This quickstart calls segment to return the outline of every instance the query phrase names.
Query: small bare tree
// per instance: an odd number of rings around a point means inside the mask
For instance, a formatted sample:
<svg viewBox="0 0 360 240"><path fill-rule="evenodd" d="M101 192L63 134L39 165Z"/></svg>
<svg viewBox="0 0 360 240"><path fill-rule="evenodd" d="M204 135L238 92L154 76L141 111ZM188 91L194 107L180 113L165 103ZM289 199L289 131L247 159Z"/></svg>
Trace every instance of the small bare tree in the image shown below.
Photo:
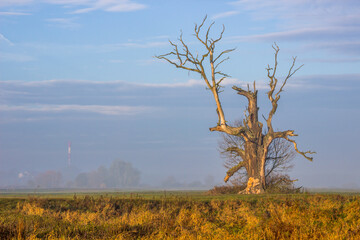
<svg viewBox="0 0 360 240"><path fill-rule="evenodd" d="M277 59L279 48L276 44L273 47L275 51L275 62L274 67L267 66L267 75L269 79L269 90L267 94L272 106L272 107L266 119L265 117L267 129L263 132L263 123L259 121L258 114L257 95L258 91L254 82L252 91L249 87L245 90L236 86L232 87L238 94L245 97L248 101L247 113L241 126L232 126L228 125L220 100L219 95L222 81L229 75L219 70L219 66L225 61L230 58L223 58L227 54L235 49L229 49L221 52L215 56L215 45L222 39L225 28L224 26L218 38L210 38L210 31L214 23L210 24L203 37L200 35L206 20L206 16L200 25L195 25L194 34L195 38L202 44L204 51L202 54L195 54L189 50L189 46L184 42L181 34L179 38L179 45L169 41L174 50L164 55L155 56L159 59L165 60L176 67L182 69L192 72L198 73L205 82L207 86L212 93L217 107L218 122L216 126L210 128L210 131L217 131L236 136L241 136L245 142L244 150L239 150L239 154L243 160L234 167L233 173L243 168L247 170L248 180L247 187L244 192L248 194L256 194L264 192L266 188L265 165L269 147L274 139L282 138L294 144L294 150L309 160L313 159L306 154L314 153L309 151L305 152L298 151L297 143L289 137L297 136L293 130L279 131L274 131L272 124L272 119L277 110L280 94L287 82L301 67L295 68L296 57L294 58L291 66L282 84L278 85L278 79L276 76L278 60ZM226 179L231 176L226 176Z"/></svg>

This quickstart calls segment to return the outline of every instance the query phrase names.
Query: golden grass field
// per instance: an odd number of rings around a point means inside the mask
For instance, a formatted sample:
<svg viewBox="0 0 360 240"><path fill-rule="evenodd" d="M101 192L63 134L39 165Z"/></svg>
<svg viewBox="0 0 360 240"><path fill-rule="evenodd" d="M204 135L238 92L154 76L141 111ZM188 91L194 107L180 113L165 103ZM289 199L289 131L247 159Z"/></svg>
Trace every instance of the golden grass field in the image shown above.
<svg viewBox="0 0 360 240"><path fill-rule="evenodd" d="M241 196L237 195L217 196L208 196L201 192L169 192L167 193L139 193L133 194L127 193L67 195L44 195L30 196L0 195L0 239L185 239L314 239L360 239L360 194L311 194L307 193L287 195L272 194L256 196Z"/></svg>

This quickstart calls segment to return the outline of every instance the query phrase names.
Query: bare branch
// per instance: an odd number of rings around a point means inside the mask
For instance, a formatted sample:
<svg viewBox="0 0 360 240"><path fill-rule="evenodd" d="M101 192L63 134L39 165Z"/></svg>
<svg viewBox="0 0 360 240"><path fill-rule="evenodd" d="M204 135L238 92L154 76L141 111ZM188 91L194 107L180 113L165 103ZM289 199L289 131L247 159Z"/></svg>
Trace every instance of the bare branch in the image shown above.
<svg viewBox="0 0 360 240"><path fill-rule="evenodd" d="M293 71L293 69L295 65L296 61L296 57L293 57L293 60L292 65L289 70L288 74L285 79L282 85L277 93L276 93L275 97L276 99L278 95L279 97L279 95L283 90L283 88L287 82L288 79L295 74L298 70L304 66L304 64L299 67Z"/></svg>
<svg viewBox="0 0 360 240"><path fill-rule="evenodd" d="M195 68L192 68L183 66L183 64L178 64L175 62L171 60L164 55L159 55L161 56L154 56L159 59L163 59L170 63L171 64L178 68L180 68L190 71L201 73L201 71Z"/></svg>
<svg viewBox="0 0 360 240"><path fill-rule="evenodd" d="M206 39L205 40L206 44L210 41L208 40L209 38L209 34L211 29L215 22L212 22L208 28L206 35Z"/></svg>
<svg viewBox="0 0 360 240"><path fill-rule="evenodd" d="M227 76L225 76L221 78L216 82L216 87L218 91L219 92L220 92L220 88L224 87L220 85L223 80L226 79Z"/></svg>
<svg viewBox="0 0 360 240"><path fill-rule="evenodd" d="M275 51L275 64L273 70L272 78L274 78L274 77L276 73L278 63L277 59L278 53L280 50L280 49L275 42L274 45L272 47Z"/></svg>
<svg viewBox="0 0 360 240"><path fill-rule="evenodd" d="M267 154L265 166L266 166L266 178L267 178L272 174L276 172L283 172L292 168L294 166L289 162L294 158L295 154L295 151L292 147L290 141L289 143L286 139L278 138L273 140L270 146Z"/></svg>
<svg viewBox="0 0 360 240"><path fill-rule="evenodd" d="M229 75L221 72L222 71L220 71L214 72L214 75L218 75L216 74L221 75L225 77L231 77Z"/></svg>
<svg viewBox="0 0 360 240"><path fill-rule="evenodd" d="M296 57L293 57L293 61L288 73L279 90L274 94L275 91L277 86L278 80L275 75L276 75L277 68L278 62L278 53L280 50L276 43L274 43L273 48L275 51L274 68L271 68L268 64L267 73L269 79L270 79L269 83L270 89L268 93L268 97L272 105L272 109L270 111L266 120L268 129L268 132L272 133L273 131L272 123L272 119L274 115L276 112L278 106L278 102L280 98L280 94L283 90L283 89L286 84L288 79L292 77L303 65L302 65L294 70L293 71L296 61Z"/></svg>
<svg viewBox="0 0 360 240"><path fill-rule="evenodd" d="M237 91L237 94L244 96L249 99L252 97L252 94L250 90L246 90L248 91L242 89L242 88L235 86L234 86L231 88Z"/></svg>
<svg viewBox="0 0 360 240"><path fill-rule="evenodd" d="M314 159L311 157L306 156L306 154L315 154L316 152L309 151L303 152L299 151L297 147L297 142L296 144L295 140L290 139L289 136L299 136L293 132L295 131L293 130L286 130L288 131L276 132L272 134L272 135L274 139L277 138L283 138L290 142L294 144L294 147L295 151L303 156L307 159L311 161Z"/></svg>
<svg viewBox="0 0 360 240"><path fill-rule="evenodd" d="M237 136L241 136L247 139L248 139L249 135L248 137L249 130L245 127L232 127L225 124L221 124L214 127L208 129L211 131L217 131L227 133L227 134Z"/></svg>
<svg viewBox="0 0 360 240"><path fill-rule="evenodd" d="M227 58L226 58L222 60L218 63L216 65L214 68L215 71L219 65L226 61L230 59L228 56Z"/></svg>
<svg viewBox="0 0 360 240"><path fill-rule="evenodd" d="M243 167L245 167L245 162L241 161L243 162L241 162L227 171L227 174L225 178L224 177L224 182L227 182L231 176L232 176Z"/></svg>
<svg viewBox="0 0 360 240"><path fill-rule="evenodd" d="M206 15L203 20L201 24L198 27L196 23L195 25L195 35L198 40L209 50L208 46L206 41L204 41L200 38L199 34L207 18L207 15Z"/></svg>
<svg viewBox="0 0 360 240"><path fill-rule="evenodd" d="M214 59L214 63L224 54L230 53L231 52L237 49L235 48L231 49L229 49L222 52Z"/></svg>
<svg viewBox="0 0 360 240"><path fill-rule="evenodd" d="M171 46L173 47L173 51L163 55L155 56L156 58L165 60L176 67L179 68L194 72L199 73L206 83L209 89L217 89L219 88L214 81L214 72L212 75L212 85L209 81L203 64L204 60L208 58L208 56L213 54L212 50L208 47L207 43L209 36L210 29L213 24L210 25L207 32L205 41L200 38L200 32L206 20L207 16L205 17L200 25L195 25L195 35L198 40L204 45L207 50L204 54L201 55L201 59L199 61L199 57L193 55L188 46L184 41L182 37L182 32L180 35L179 40L181 48L179 50L179 46L170 41ZM176 61L169 58L171 56L176 57ZM220 72L222 76L229 76ZM221 109L220 113L223 111Z"/></svg>
<svg viewBox="0 0 360 240"><path fill-rule="evenodd" d="M223 24L223 28L218 38L214 40L212 40L210 48L211 47L213 50L215 46L215 42L216 43L222 39L223 34L225 30L225 26Z"/></svg>
<svg viewBox="0 0 360 240"><path fill-rule="evenodd" d="M283 137L290 142L292 142L294 144L294 148L296 152L300 154L307 159L311 161L313 161L313 158L311 157L306 156L306 154L315 154L316 152L309 151L303 152L299 151L297 147L297 144L295 140L290 139L286 136L287 137Z"/></svg>
<svg viewBox="0 0 360 240"><path fill-rule="evenodd" d="M233 146L232 147L228 147L226 150L226 151L231 153L235 153L241 157L243 160L245 157L245 152L244 150L239 148L240 147Z"/></svg>

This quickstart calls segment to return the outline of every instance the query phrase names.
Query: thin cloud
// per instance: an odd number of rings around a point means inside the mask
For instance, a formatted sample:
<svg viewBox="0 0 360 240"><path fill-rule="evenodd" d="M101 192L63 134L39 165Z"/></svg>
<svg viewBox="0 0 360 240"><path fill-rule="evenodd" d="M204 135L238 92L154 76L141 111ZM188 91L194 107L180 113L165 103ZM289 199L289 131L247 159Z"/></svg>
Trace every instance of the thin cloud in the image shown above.
<svg viewBox="0 0 360 240"><path fill-rule="evenodd" d="M143 4L137 3L130 0L99 0L95 1L89 1L85 4L87 7L76 10L71 13L77 14L91 12L97 10L101 10L109 12L128 12L142 10L146 8L147 6Z"/></svg>
<svg viewBox="0 0 360 240"><path fill-rule="evenodd" d="M122 3L118 3L106 8L105 10L111 12L125 12L136 11L141 10L146 8L146 5L141 4L128 1L123 1Z"/></svg>
<svg viewBox="0 0 360 240"><path fill-rule="evenodd" d="M344 24L344 16L360 16L360 3L356 0L344 0L340 1L326 0L317 1L309 0L294 0L290 1L286 0L269 0L265 1L259 0L240 0L230 3L236 9L241 9L257 20L278 19L287 20L284 26L291 27L297 27L306 25L308 26L316 24L318 27L328 25L340 25Z"/></svg>
<svg viewBox="0 0 360 240"><path fill-rule="evenodd" d="M329 63L344 63L351 62L349 63L356 62L360 62L360 58L353 57L355 58L302 58L302 61L307 62L312 62Z"/></svg>
<svg viewBox="0 0 360 240"><path fill-rule="evenodd" d="M0 111L18 111L41 112L54 112L52 113L72 111L79 112L87 112L100 114L105 115L133 115L140 114L146 112L153 111L155 107L137 106L119 106L97 105L61 105L41 104L36 105L23 105L19 106L5 105L0 105Z"/></svg>
<svg viewBox="0 0 360 240"><path fill-rule="evenodd" d="M49 86L53 86L59 84L74 84L93 85L104 85L123 84L127 82L121 81L97 81L83 80L65 79L67 80L61 79L50 79L52 80L34 81L0 81L1 84L19 86L36 87Z"/></svg>
<svg viewBox="0 0 360 240"><path fill-rule="evenodd" d="M2 89L0 92L0 97L15 96L21 96L28 95L29 93L24 91L20 91L8 90Z"/></svg>
<svg viewBox="0 0 360 240"><path fill-rule="evenodd" d="M253 35L245 36L237 36L228 38L228 40L247 42L256 41L277 41L281 40L290 41L315 41L331 39L342 39L355 38L355 36L360 36L360 27L328 27L324 28L306 28L286 31L274 32L262 34Z"/></svg>
<svg viewBox="0 0 360 240"><path fill-rule="evenodd" d="M360 78L360 74L333 74L329 75L323 74L321 75L312 75L300 76L296 77L293 81L287 84L288 88L297 89L305 89L312 90L316 89L323 90L331 90L338 91L349 90L353 90L359 88Z"/></svg>
<svg viewBox="0 0 360 240"><path fill-rule="evenodd" d="M360 2L357 0L344 0L340 1L326 0L269 0L265 1L259 0L240 0L230 3L231 11L240 11L244 16L249 16L256 21L263 21L265 26L270 19L276 22L276 29L271 32L255 34L247 36L237 36L228 39L231 41L248 42L259 41L272 42L277 41L306 42L307 46L338 53L355 55L359 53L358 39L360 38Z"/></svg>
<svg viewBox="0 0 360 240"><path fill-rule="evenodd" d="M63 5L65 7L81 7L78 9L71 12L75 14L84 13L99 10L110 12L128 12L141 10L147 8L147 5L135 2L132 0L41 0L42 3L59 5ZM33 0L0 0L0 6L11 6L28 5L33 4L36 2Z"/></svg>
<svg viewBox="0 0 360 240"><path fill-rule="evenodd" d="M297 76L293 77L290 81L288 81L285 88L288 90L293 90L297 91L306 90L332 90L339 91L352 89L356 88L358 84L352 84L355 83L360 83L360 74L342 74L322 75L313 75ZM256 85L256 89L263 90L268 90L269 86L268 79L262 78L264 79L258 79L255 81ZM251 90L253 83L237 80L232 84L227 85L235 85L247 89L248 85ZM284 76L279 76L279 83L283 83Z"/></svg>
<svg viewBox="0 0 360 240"><path fill-rule="evenodd" d="M216 14L213 16L212 17L213 20L220 19L220 18L224 18L232 16L237 15L241 12L237 11L226 11L228 12L224 12Z"/></svg>
<svg viewBox="0 0 360 240"><path fill-rule="evenodd" d="M311 47L315 48L319 48L328 50L339 53L358 56L360 55L360 41L353 41L355 42L347 41L343 41L341 42L334 42L316 43L309 45Z"/></svg>
<svg viewBox="0 0 360 240"><path fill-rule="evenodd" d="M144 66L156 64L156 63L161 62L161 60L156 58L153 58L149 59L137 60L137 63L140 65Z"/></svg>
<svg viewBox="0 0 360 240"><path fill-rule="evenodd" d="M33 81L0 81L0 84L7 85L21 86L28 87L36 87L53 86L61 84L78 85L113 85L133 87L142 87L163 88L191 87L202 86L206 87L204 80L198 79L190 79L185 82L161 83L134 83L123 81L101 81L79 80L65 80L51 79L53 80ZM239 80L235 78L227 78L222 81L222 85L231 85L242 84Z"/></svg>
<svg viewBox="0 0 360 240"><path fill-rule="evenodd" d="M92 2L93 2L95 1L87 0L42 0L45 2L51 4L68 5L83 5L88 4Z"/></svg>
<svg viewBox="0 0 360 240"><path fill-rule="evenodd" d="M147 39L168 39L171 37L168 35L160 35L158 36L150 37Z"/></svg>
<svg viewBox="0 0 360 240"><path fill-rule="evenodd" d="M101 81L79 80L65 80L51 79L53 80L35 81L0 81L0 84L7 85L19 86L30 87L37 87L52 86L60 84L79 85L111 85L141 87L163 87L167 88L182 87L205 86L204 80L199 80L191 79L186 82L176 83L133 83L122 81Z"/></svg>
<svg viewBox="0 0 360 240"><path fill-rule="evenodd" d="M156 48L168 46L169 43L166 41L154 41L144 42L140 40L137 40L139 41L120 43L105 44L99 45L92 45L80 46L82 45L76 46L68 46L70 47L83 48L90 49L94 49L94 51L106 52L110 52L120 50L118 49L133 48ZM42 46L38 46L39 48Z"/></svg>
<svg viewBox="0 0 360 240"><path fill-rule="evenodd" d="M84 51L88 52L91 51L99 53L103 53L117 51L122 49L133 48L140 48L138 49L147 48L159 48L166 47L170 44L165 41L153 41L145 42L147 41L137 40L139 41L130 42L108 43L100 44L96 45L92 44L68 44L46 43L21 43L21 47L22 46L29 48L36 49L39 51L56 51L65 52ZM50 24L60 24L61 19L56 19L53 21L46 21ZM1 41L1 35L0 37L0 43Z"/></svg>
<svg viewBox="0 0 360 240"><path fill-rule="evenodd" d="M20 12L0 12L0 16L21 16L26 15L30 15L32 14Z"/></svg>
<svg viewBox="0 0 360 240"><path fill-rule="evenodd" d="M13 6L22 5L26 5L30 4L34 2L33 0L1 0L0 2L0 6Z"/></svg>
<svg viewBox="0 0 360 240"><path fill-rule="evenodd" d="M51 23L56 26L62 27L63 28L72 29L80 27L80 24L73 22L77 19L73 18L49 18L51 19L46 19L47 22Z"/></svg>
<svg viewBox="0 0 360 240"><path fill-rule="evenodd" d="M19 122L32 122L47 121L51 120L53 121L59 118L53 117L24 117L21 118L1 118L0 120L0 124L14 123Z"/></svg>
<svg viewBox="0 0 360 240"><path fill-rule="evenodd" d="M0 55L0 61L3 62L26 62L35 61L36 59L34 57L26 55L21 54L7 53L1 52Z"/></svg>
<svg viewBox="0 0 360 240"><path fill-rule="evenodd" d="M166 46L170 43L164 41L162 42L157 41L153 42L137 43L124 43L120 45L124 47L141 48L148 48L157 47Z"/></svg>
<svg viewBox="0 0 360 240"><path fill-rule="evenodd" d="M113 63L118 63L116 64L121 63L125 63L125 61L121 59L109 59L108 62Z"/></svg>
<svg viewBox="0 0 360 240"><path fill-rule="evenodd" d="M8 45L13 46L14 46L14 43L13 43L2 34L0 32L0 43L2 41L7 43Z"/></svg>
<svg viewBox="0 0 360 240"><path fill-rule="evenodd" d="M22 89L22 87L38 88L55 86L61 88L61 85L77 85L81 88L92 85L96 88L96 84L100 90L103 86L107 86L114 90L119 89L119 87L125 87L130 89L143 88L181 88L202 87L206 87L204 80L198 79L190 79L184 82L158 83L134 83L122 81L102 81L80 80L55 80L35 81L0 81L0 83L4 89L11 86ZM337 75L319 75L295 76L287 85L288 88L304 89L317 88L332 88L332 86L340 80L343 81L355 81L360 82L360 74L339 74ZM250 88L253 86L253 82L245 81L235 78L226 78L222 83L223 86L231 86L235 85L240 87L247 88L248 83ZM268 80L264 78L256 80L256 89L268 89ZM283 77L279 77L280 83L283 79ZM67 106L81 106L79 105L64 105ZM331 85L329 81L331 81Z"/></svg>
<svg viewBox="0 0 360 240"><path fill-rule="evenodd" d="M191 79L186 82L176 83L157 83L159 84L153 83L145 83L133 84L136 86L146 87L165 88L170 88L185 87L204 86L205 86L205 82L203 80L199 80Z"/></svg>

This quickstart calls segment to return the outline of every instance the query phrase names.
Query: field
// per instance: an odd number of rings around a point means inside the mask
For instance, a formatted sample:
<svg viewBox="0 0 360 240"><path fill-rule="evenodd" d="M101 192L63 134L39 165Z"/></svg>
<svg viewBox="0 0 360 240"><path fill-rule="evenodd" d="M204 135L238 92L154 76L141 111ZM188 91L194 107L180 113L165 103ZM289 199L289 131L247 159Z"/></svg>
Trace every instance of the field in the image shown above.
<svg viewBox="0 0 360 240"><path fill-rule="evenodd" d="M199 191L187 192L174 192L142 192L132 193L126 192L74 193L42 193L32 194L28 193L18 194L12 193L0 194L0 239L360 239L360 195L355 193L351 194L323 194L308 193L289 195L274 194L254 196L225 195L211 196Z"/></svg>

